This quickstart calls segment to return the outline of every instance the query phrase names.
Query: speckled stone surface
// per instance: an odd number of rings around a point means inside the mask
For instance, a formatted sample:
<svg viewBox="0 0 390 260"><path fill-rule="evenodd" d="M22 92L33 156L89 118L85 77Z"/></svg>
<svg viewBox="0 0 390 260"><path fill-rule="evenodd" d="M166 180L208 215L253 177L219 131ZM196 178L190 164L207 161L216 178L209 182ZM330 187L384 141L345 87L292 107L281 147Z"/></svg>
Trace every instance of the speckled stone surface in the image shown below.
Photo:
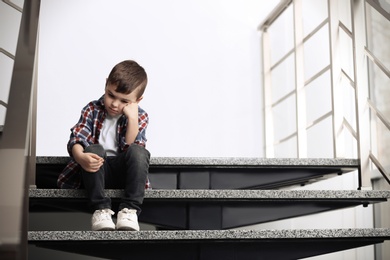
<svg viewBox="0 0 390 260"><path fill-rule="evenodd" d="M200 199L204 200L209 199L255 199L259 200L266 199L275 199L273 200L282 199L351 199L386 199L390 198L390 190L374 190L370 191L364 190L147 190L144 198L165 199L171 198L182 199ZM85 198L86 195L84 190L49 189L30 189L29 194L30 198ZM118 198L123 195L123 190L106 190L107 197Z"/></svg>
<svg viewBox="0 0 390 260"><path fill-rule="evenodd" d="M112 241L119 240L141 240L145 241L168 240L237 240L264 239L297 239L320 238L370 238L374 237L386 239L390 239L390 228L366 229L358 229L319 229L281 230L186 230L164 231L141 231L137 232L115 231L28 231L28 241L63 241L67 240L78 241L87 241L108 240Z"/></svg>
<svg viewBox="0 0 390 260"><path fill-rule="evenodd" d="M215 158L203 157L152 157L150 163L151 165L174 166L183 166L187 165L194 166L334 166L357 167L360 162L356 159L328 159L306 158L302 159L294 158L260 158L238 157ZM35 161L39 164L64 164L69 161L69 157L37 157Z"/></svg>

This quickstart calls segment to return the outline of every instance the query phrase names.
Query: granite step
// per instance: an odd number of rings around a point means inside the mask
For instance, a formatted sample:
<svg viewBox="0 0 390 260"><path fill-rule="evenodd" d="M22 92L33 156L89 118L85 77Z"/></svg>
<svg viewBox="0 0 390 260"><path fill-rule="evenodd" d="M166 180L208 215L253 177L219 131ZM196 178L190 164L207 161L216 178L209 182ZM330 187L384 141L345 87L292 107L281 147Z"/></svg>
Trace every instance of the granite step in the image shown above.
<svg viewBox="0 0 390 260"><path fill-rule="evenodd" d="M151 224L163 229L200 230L206 229L213 230L227 229L255 224L264 223L282 219L307 215L361 205L365 206L386 201L390 198L390 191L344 190L333 191L329 190L146 190L142 212L139 218L140 222ZM85 190L45 189L29 189L30 203L30 212L55 211L65 211L88 212ZM105 190L106 194L112 199L114 209L118 206L119 200L123 194L123 190Z"/></svg>
<svg viewBox="0 0 390 260"><path fill-rule="evenodd" d="M293 185L303 185L339 175L356 171L359 165L359 161L355 159L307 159L285 158L226 158L174 157L151 157L149 176L153 188L158 189L270 189L281 188ZM36 162L36 180L38 188L57 188L56 181L58 176L70 158L68 157L37 157Z"/></svg>
<svg viewBox="0 0 390 260"><path fill-rule="evenodd" d="M112 259L199 259L203 260L226 259L297 259L319 255L380 243L390 239L390 229L382 228L375 229L311 229L289 230L199 230L146 231L132 232L126 231L32 231L28 231L28 243L40 247L68 252Z"/></svg>

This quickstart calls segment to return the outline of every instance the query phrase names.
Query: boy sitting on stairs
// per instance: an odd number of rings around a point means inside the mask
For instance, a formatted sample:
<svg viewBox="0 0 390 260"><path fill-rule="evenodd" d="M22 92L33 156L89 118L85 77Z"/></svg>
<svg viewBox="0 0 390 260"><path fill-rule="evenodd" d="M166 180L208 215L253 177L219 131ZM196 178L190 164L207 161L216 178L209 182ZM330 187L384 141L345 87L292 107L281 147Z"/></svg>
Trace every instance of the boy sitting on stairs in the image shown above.
<svg viewBox="0 0 390 260"><path fill-rule="evenodd" d="M143 201L145 190L150 185L147 177L149 166L150 154L145 148L146 138L145 133L148 123L148 114L137 105L143 98L143 94L147 84L147 73L136 61L126 60L116 65L111 71L106 81L104 95L98 100L92 101L82 109L79 121L71 130L70 138L67 147L71 160L60 175L57 182L59 188L80 188L82 184L86 190L89 201L93 211L92 222L92 230L139 230L138 217L141 211L140 207ZM112 220L111 199L104 194L104 188L111 189L124 189L124 195L120 202L116 226Z"/></svg>

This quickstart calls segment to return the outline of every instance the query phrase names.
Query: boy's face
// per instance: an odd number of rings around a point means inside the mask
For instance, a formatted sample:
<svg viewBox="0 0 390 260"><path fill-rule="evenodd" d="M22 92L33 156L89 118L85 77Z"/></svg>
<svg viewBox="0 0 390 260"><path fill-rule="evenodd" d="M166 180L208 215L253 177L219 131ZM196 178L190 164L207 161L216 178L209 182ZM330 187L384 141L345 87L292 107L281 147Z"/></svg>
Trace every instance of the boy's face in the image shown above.
<svg viewBox="0 0 390 260"><path fill-rule="evenodd" d="M136 91L133 91L133 92L129 94L125 94L114 91L117 87L118 86L110 84L106 86L105 91L104 101L105 107L109 115L114 116L122 115L123 113L123 109L126 105L134 103L137 103L142 100L142 97L141 97L137 99L136 95Z"/></svg>

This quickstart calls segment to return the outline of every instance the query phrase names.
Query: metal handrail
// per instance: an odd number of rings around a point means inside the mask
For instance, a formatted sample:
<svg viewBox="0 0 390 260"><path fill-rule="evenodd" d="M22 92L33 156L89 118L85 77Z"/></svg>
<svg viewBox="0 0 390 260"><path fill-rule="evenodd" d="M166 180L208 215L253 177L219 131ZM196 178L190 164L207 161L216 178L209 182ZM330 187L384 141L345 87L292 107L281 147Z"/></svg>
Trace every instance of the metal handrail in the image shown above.
<svg viewBox="0 0 390 260"><path fill-rule="evenodd" d="M384 17L388 20L390 21L390 13L383 8L381 3L377 0L365 0L374 8Z"/></svg>
<svg viewBox="0 0 390 260"><path fill-rule="evenodd" d="M354 138L356 141L357 139L358 138L357 133L349 122L344 118L343 119L343 127L345 127L351 134Z"/></svg>
<svg viewBox="0 0 390 260"><path fill-rule="evenodd" d="M310 38L325 26L329 21L329 17L326 18L315 28L303 38L303 43L307 42Z"/></svg>
<svg viewBox="0 0 390 260"><path fill-rule="evenodd" d="M270 68L270 70L273 70L275 68L285 60L293 53L294 53L295 49L293 48L286 53L286 54L273 64Z"/></svg>
<svg viewBox="0 0 390 260"><path fill-rule="evenodd" d="M294 90L292 90L271 104L272 106L273 107L274 107L281 103L287 99L295 94L297 92Z"/></svg>
<svg viewBox="0 0 390 260"><path fill-rule="evenodd" d="M382 72L386 74L386 76L390 78L390 70L386 68L386 66L370 51L366 46L365 51L366 56L380 68Z"/></svg>
<svg viewBox="0 0 390 260"><path fill-rule="evenodd" d="M386 119L386 118L373 103L372 101L368 99L367 102L370 108L386 127L388 131L389 129L390 131L390 121Z"/></svg>
<svg viewBox="0 0 390 260"><path fill-rule="evenodd" d="M374 165L376 166L379 171L386 180L388 183L389 185L390 183L390 181L389 176L388 178L389 173L387 173L385 169L380 162L376 157L376 156L373 155L372 152L370 152L369 157Z"/></svg>
<svg viewBox="0 0 390 260"><path fill-rule="evenodd" d="M263 31L264 31L277 19L292 2L292 0L281 0L280 2L263 21L258 27L258 30Z"/></svg>
<svg viewBox="0 0 390 260"><path fill-rule="evenodd" d="M341 71L342 78L343 77L347 79L350 86L354 89L355 89L355 86L352 78L348 75L346 71L342 68Z"/></svg>
<svg viewBox="0 0 390 260"><path fill-rule="evenodd" d="M315 28L306 36L303 39L302 43L304 43L307 41L324 26L328 23L329 19L327 18L322 22ZM295 47L294 47L291 49L285 54L277 61L273 64L272 65L270 69L272 70L289 57L290 55L291 54L295 52Z"/></svg>
<svg viewBox="0 0 390 260"><path fill-rule="evenodd" d="M326 72L330 70L331 67L330 64L328 65L321 70L319 71L315 74L305 81L304 85L306 86L321 76Z"/></svg>
<svg viewBox="0 0 390 260"><path fill-rule="evenodd" d="M14 60L15 58L15 56L11 54L11 53L4 49L0 47L0 53L2 53L10 58Z"/></svg>
<svg viewBox="0 0 390 260"><path fill-rule="evenodd" d="M365 56L370 60L390 79L390 70L369 50L367 46L365 46L364 51ZM367 98L367 103L369 107L371 112L373 112L378 119L382 122L388 131L390 130L390 121L386 119L386 118L369 98ZM389 179L390 174L388 173L380 162L378 158L373 154L370 149L369 157L371 162L374 164L388 184L390 184L390 177ZM382 15L386 19L390 22L390 13L382 7L382 4L377 0L366 0L367 3Z"/></svg>
<svg viewBox="0 0 390 260"><path fill-rule="evenodd" d="M23 9L11 1L9 0L2 0L2 2L3 2L16 10L20 12L24 11L23 10Z"/></svg>
<svg viewBox="0 0 390 260"><path fill-rule="evenodd" d="M340 28L351 38L353 37L352 33L340 20L339 23L339 28Z"/></svg>
<svg viewBox="0 0 390 260"><path fill-rule="evenodd" d="M328 118L331 116L332 116L332 111L329 111L311 122L309 122L306 126L306 130L308 130L319 123Z"/></svg>
<svg viewBox="0 0 390 260"><path fill-rule="evenodd" d="M0 105L6 107L7 107L8 104L1 100L0 101Z"/></svg>
<svg viewBox="0 0 390 260"><path fill-rule="evenodd" d="M0 141L0 190L0 210L2 213L2 219L7 220L7 224L1 226L0 235L0 259L4 256L15 256L15 259L27 259L28 203L28 180L30 171L29 167L36 158L31 158L31 144L33 137L31 136L32 128L32 120L31 111L36 73L36 62L35 64L38 30L38 24L40 5L40 0L29 0L24 2L23 12L22 13L13 69L7 108L4 126Z"/></svg>
<svg viewBox="0 0 390 260"><path fill-rule="evenodd" d="M13 55L9 52L3 48L0 47L0 53L1 53L13 60L15 60L15 56ZM19 11L22 12L22 9L13 3L7 0L1 0L5 3ZM4 107L7 107L7 103L3 102L5 101L0 100L0 105ZM2 133L3 131L4 126L2 126L0 130Z"/></svg>
<svg viewBox="0 0 390 260"><path fill-rule="evenodd" d="M313 76L303 82L303 86L306 86L330 69L333 79L332 84L339 84L339 79L345 79L355 92L356 129L343 117L342 110L337 112L337 117L333 123L335 128L333 129L334 147L335 152L339 148L343 157L343 147L339 147L343 145L343 138L337 139L343 129L347 131L357 142L357 153L360 160L359 173L359 188L364 189L371 189L370 173L371 171L368 167L370 159L379 169L381 165L374 162L378 161L375 156L368 154L371 152L369 122L369 113L375 114L380 122L384 124L387 130L390 130L390 122L376 107L373 102L369 100L369 96L367 84L367 61L374 63L386 76L390 78L390 69L377 58L369 49L366 44L366 32L360 28L365 28L365 3L369 4L382 14L386 19L390 21L390 13L383 8L378 0L363 0L359 1L354 1L351 7L351 12L352 28L350 29L340 20L337 11L334 16L330 16L330 6L335 7L337 1L328 1L328 18L322 21L314 30L304 37L302 34L302 25L300 21L293 20L297 27L294 27L297 39L295 39L295 46L275 62L271 65L269 53L265 57L266 61L263 60L264 86L266 90L264 95L265 111L265 121L269 124L273 122L272 113L272 109L293 95L298 93L299 89L291 91L278 98L276 101L272 101L271 90L271 73L278 66L287 60L299 47L316 33L328 22L332 30L329 37L333 37L337 40L338 35L341 31L351 38L353 46L353 62L354 72L352 78L340 65L337 41L334 41L335 46L330 45L331 51L335 49L335 54L331 54L331 58L336 58L331 63ZM301 1L290 0L280 1L280 3L260 25L258 29L263 32L263 55L269 52L271 46L269 42L271 30L268 30L275 20L282 15L290 4L294 5L294 17L299 17L301 10ZM265 128L266 156L274 156L274 148L271 148L272 144L276 145L299 135L297 131L276 141L273 138L274 134L272 125ZM306 122L306 130L322 120L330 116L332 111L311 122ZM302 74L302 68L295 68L295 76L300 75L299 83L296 88L302 88ZM337 92L332 92L332 100L339 99L341 93ZM297 142L298 155L300 148L305 147L305 144L300 144L299 139ZM300 49L298 62L302 62L302 50ZM333 106L333 116L336 117L336 113ZM305 141L305 131L301 140ZM336 64L336 69L332 68L332 64ZM357 58L365 56L365 59ZM301 124L299 129L303 129ZM335 153L335 157L339 153Z"/></svg>
<svg viewBox="0 0 390 260"><path fill-rule="evenodd" d="M281 139L274 141L274 145L276 145L284 142L296 136L297 136L297 131L294 132L290 134L291 135L286 136Z"/></svg>

